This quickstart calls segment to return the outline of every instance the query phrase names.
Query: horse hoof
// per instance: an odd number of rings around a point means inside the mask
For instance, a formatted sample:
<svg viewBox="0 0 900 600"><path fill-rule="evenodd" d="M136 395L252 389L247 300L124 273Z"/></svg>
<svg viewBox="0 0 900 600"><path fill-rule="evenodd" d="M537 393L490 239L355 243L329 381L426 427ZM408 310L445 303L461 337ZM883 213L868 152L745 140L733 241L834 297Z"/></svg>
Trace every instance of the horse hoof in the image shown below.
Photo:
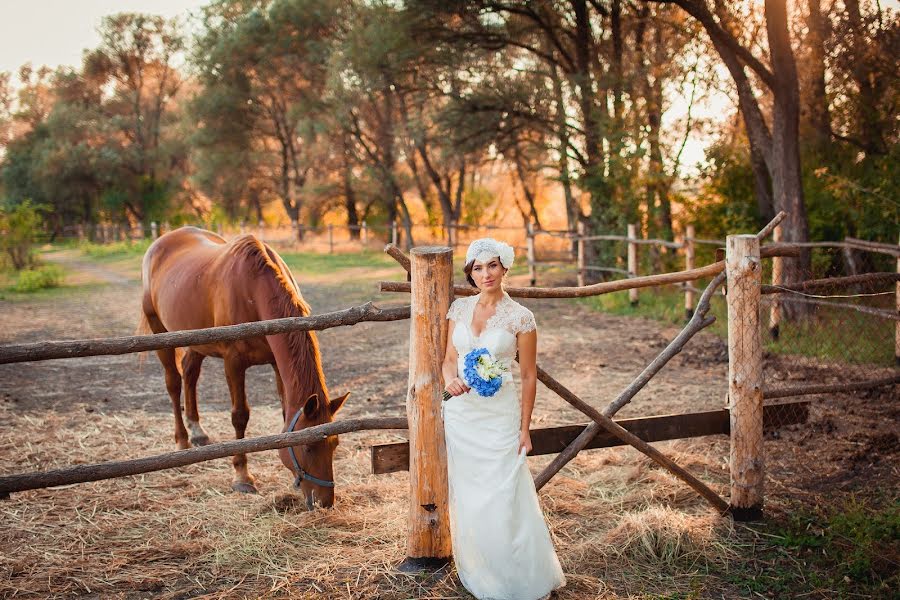
<svg viewBox="0 0 900 600"><path fill-rule="evenodd" d="M192 436L190 439L191 444L195 447L199 447L204 446L210 444L210 439L208 435L203 435L199 436Z"/></svg>
<svg viewBox="0 0 900 600"><path fill-rule="evenodd" d="M175 442L179 450L182 450L187 449L191 447L189 442L187 440L181 441L180 440Z"/></svg>
<svg viewBox="0 0 900 600"><path fill-rule="evenodd" d="M233 491L243 494L258 494L258 490L253 484L245 482L234 482L231 487Z"/></svg>

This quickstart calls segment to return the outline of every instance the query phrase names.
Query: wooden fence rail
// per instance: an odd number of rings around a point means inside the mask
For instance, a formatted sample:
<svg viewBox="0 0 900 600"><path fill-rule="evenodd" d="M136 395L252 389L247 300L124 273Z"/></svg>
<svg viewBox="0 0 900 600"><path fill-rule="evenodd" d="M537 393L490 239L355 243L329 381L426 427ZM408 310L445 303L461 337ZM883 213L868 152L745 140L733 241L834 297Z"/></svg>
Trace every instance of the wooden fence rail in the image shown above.
<svg viewBox="0 0 900 600"><path fill-rule="evenodd" d="M342 420L311 427L298 431L222 442L136 459L81 465L40 472L0 476L0 497L27 490L95 481L139 474L174 468L240 454L257 452L313 443L324 440L329 436L367 430L407 429L407 417L379 417Z"/></svg>

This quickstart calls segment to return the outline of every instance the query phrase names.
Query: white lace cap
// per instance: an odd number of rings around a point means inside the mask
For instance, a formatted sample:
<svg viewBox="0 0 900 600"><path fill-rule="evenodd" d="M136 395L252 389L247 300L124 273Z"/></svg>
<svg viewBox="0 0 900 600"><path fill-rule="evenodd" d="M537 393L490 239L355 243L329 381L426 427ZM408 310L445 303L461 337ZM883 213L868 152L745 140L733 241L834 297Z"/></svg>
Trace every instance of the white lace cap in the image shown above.
<svg viewBox="0 0 900 600"><path fill-rule="evenodd" d="M514 260L514 250L510 245L496 240L492 238L482 238L472 241L467 250L465 262L467 265L474 260L482 262L486 262L495 257L499 257L501 263L504 268L509 269L512 267Z"/></svg>

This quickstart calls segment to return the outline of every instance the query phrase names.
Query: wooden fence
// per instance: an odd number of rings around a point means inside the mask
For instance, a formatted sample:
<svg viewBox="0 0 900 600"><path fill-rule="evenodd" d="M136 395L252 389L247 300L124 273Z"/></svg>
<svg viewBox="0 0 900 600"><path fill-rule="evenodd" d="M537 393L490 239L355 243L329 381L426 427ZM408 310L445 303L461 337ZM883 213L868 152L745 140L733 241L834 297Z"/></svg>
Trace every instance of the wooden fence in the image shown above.
<svg viewBox="0 0 900 600"><path fill-rule="evenodd" d="M572 288L507 288L510 296L538 298L579 297L712 277L685 327L647 367L601 411L577 396L538 365L538 380L588 417L592 423L533 431L536 453L558 453L536 480L539 489L582 449L620 444L632 445L692 488L719 511L740 518L758 518L762 513L764 471L762 435L764 427L805 421L807 410L804 402L763 408L763 400L769 396L763 385L758 319L760 298L766 289L759 284L762 258L797 255L799 247L787 244L760 247L760 242L785 215L781 215L757 235L728 236L724 261L675 273L645 276ZM276 334L294 330L316 330L368 321L410 319L410 354L406 416L339 421L300 431L221 443L135 460L85 465L48 472L0 476L0 496L35 488L145 473L236 454L310 443L329 435L370 429L408 428L409 443L373 448L373 470L380 473L409 468L410 484L406 566L415 569L445 561L450 555L445 457L440 419L442 388L441 360L446 342L446 311L454 294L472 294L473 289L452 284L452 250L447 247L414 248L411 259L391 245L386 250L408 273L407 282L382 282L381 290L411 293L411 306L383 310L371 304L317 316L283 319L216 328L113 339L23 344L0 347L0 364L5 363L133 352ZM729 403L726 411L615 421L611 419L700 331L716 320L708 314L711 297L727 280L729 326ZM731 493L729 502L647 442L719 433L731 435ZM778 397L821 392L821 385L778 390ZM900 376L853 384L852 389L897 384ZM900 284L899 274L884 273L867 276Z"/></svg>

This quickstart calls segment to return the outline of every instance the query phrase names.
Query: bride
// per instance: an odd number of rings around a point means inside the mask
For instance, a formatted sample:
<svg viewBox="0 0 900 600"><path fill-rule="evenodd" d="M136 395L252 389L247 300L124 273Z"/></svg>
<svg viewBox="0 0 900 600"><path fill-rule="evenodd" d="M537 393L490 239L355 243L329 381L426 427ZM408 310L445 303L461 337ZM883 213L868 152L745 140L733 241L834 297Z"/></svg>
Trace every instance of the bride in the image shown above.
<svg viewBox="0 0 900 600"><path fill-rule="evenodd" d="M529 431L536 390L536 326L532 312L512 299L502 288L503 277L513 264L514 254L510 245L488 238L473 241L467 250L465 271L468 282L481 291L477 296L456 299L449 309L448 343L442 367L446 391L453 396L443 403L450 497L450 523L454 560L462 584L479 600L537 600L565 584L565 579L540 508L534 483L524 458L532 448ZM465 356L474 350L485 350L504 367L499 389L485 397L466 383ZM522 389L521 402L509 371L518 350Z"/></svg>

